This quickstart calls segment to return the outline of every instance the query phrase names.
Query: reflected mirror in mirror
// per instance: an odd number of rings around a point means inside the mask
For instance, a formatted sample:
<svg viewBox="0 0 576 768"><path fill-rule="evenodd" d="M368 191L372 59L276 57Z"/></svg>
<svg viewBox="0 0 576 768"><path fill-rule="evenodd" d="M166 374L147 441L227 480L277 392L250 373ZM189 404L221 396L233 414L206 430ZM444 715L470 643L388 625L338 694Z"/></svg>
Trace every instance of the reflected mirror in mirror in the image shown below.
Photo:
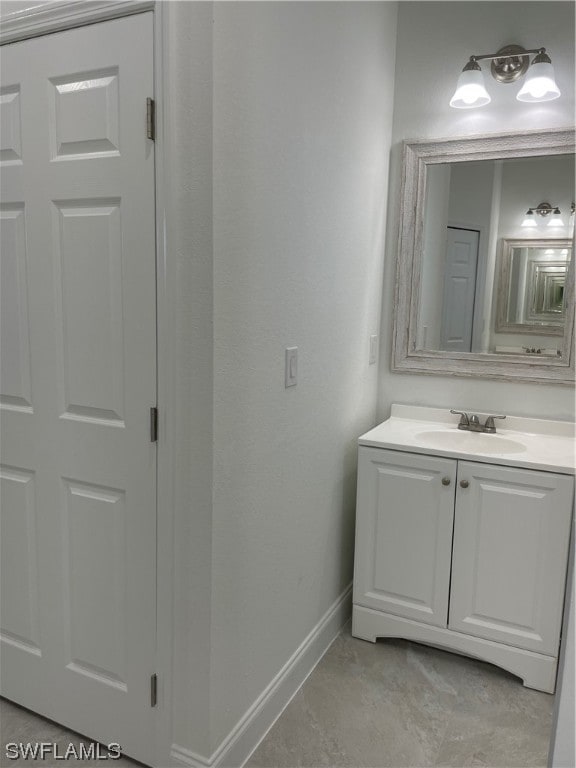
<svg viewBox="0 0 576 768"><path fill-rule="evenodd" d="M573 212L575 168L574 153L548 156L522 157L431 164L427 166L423 217L421 282L416 339L416 349L442 352L504 354L536 354L547 357L561 357L562 339L566 317L564 289L571 251L574 217ZM542 202L548 203L552 211L545 210L527 215L528 209L538 208Z"/></svg>
<svg viewBox="0 0 576 768"><path fill-rule="evenodd" d="M527 240L503 240L501 251L498 256L496 333L499 337L501 350L506 349L512 352L520 346L523 352L535 350L532 354L557 355L554 337L563 336L566 314L566 284L572 251L572 240ZM524 341L528 335L529 342Z"/></svg>

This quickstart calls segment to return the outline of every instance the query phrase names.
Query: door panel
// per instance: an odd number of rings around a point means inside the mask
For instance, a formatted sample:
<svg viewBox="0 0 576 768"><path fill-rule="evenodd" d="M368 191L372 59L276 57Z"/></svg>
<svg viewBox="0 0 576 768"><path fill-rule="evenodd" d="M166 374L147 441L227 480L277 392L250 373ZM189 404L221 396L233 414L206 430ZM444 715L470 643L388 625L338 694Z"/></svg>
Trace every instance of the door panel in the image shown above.
<svg viewBox="0 0 576 768"><path fill-rule="evenodd" d="M78 200L72 204L56 204L54 209L55 251L55 265L57 296L58 343L63 377L61 388L63 396L61 404L62 416L67 418L110 419L123 425L124 378L123 373L123 343L122 254L120 208L121 199L92 201Z"/></svg>
<svg viewBox="0 0 576 768"><path fill-rule="evenodd" d="M31 385L31 371L29 341L30 330L29 325L25 215L23 204L3 205L0 214L0 251L2 255L0 262L0 347L2 358L2 391L0 403L30 410L32 406Z"/></svg>
<svg viewBox="0 0 576 768"><path fill-rule="evenodd" d="M456 461L360 446L359 455L356 550L360 554L356 557L354 587L354 603L427 623L445 627L447 620ZM450 485L442 485L442 478L449 478Z"/></svg>
<svg viewBox="0 0 576 768"><path fill-rule="evenodd" d="M124 491L101 487L66 479L64 483L64 514L63 533L66 546L64 565L66 569L65 583L69 585L65 608L65 628L69 649L68 668L95 678L105 683L126 690L126 655L124 618L126 610L123 586L126 582L124 553L126 535L125 514L126 500ZM106 615L106 622L97 620Z"/></svg>
<svg viewBox="0 0 576 768"><path fill-rule="evenodd" d="M21 113L20 109L21 101L19 83L12 86L0 87L0 162L2 166L21 163L22 156L21 137Z"/></svg>
<svg viewBox="0 0 576 768"><path fill-rule="evenodd" d="M153 96L153 22L151 12L8 45L2 48L1 120L2 314L1 384L3 581L1 626L2 695L101 742L119 742L126 753L144 762L153 762L154 717L150 704L150 676L155 672L156 504L156 449L149 436L149 409L156 404L154 173L154 145L146 136L146 98Z"/></svg>
<svg viewBox="0 0 576 768"><path fill-rule="evenodd" d="M479 235L478 231L453 228L449 227L447 231L447 249L444 282L442 326L441 333L441 350L471 351L478 253Z"/></svg>
<svg viewBox="0 0 576 768"><path fill-rule="evenodd" d="M51 91L49 99L51 132L51 157L56 160L69 159L95 158L119 154L119 71L117 66L74 75L50 79Z"/></svg>
<svg viewBox="0 0 576 768"><path fill-rule="evenodd" d="M458 478L469 483L467 489L458 485L455 521L449 627L454 630L550 655L557 655L561 619L572 507L573 479L566 476L459 461Z"/></svg>
<svg viewBox="0 0 576 768"><path fill-rule="evenodd" d="M0 596L2 607L0 632L6 641L27 652L40 655L38 623L37 569L36 547L37 511L34 473L3 467L0 471L0 502L3 510L0 517L1 569Z"/></svg>

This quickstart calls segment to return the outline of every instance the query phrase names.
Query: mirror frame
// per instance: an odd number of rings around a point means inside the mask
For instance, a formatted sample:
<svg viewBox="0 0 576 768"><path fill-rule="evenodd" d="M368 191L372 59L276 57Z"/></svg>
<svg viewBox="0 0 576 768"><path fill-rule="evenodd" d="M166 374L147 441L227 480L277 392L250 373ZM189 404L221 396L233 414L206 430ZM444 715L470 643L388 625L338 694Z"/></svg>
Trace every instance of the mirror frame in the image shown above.
<svg viewBox="0 0 576 768"><path fill-rule="evenodd" d="M540 131L481 135L424 141L404 141L403 146L403 163L400 220L396 276L394 326L391 370L397 372L485 378L575 386L574 313L574 247L567 277L566 320L561 357L542 360L534 355L436 351L417 349L417 323L420 304L425 198L427 167L433 164L567 154L575 152L575 132L573 127Z"/></svg>
<svg viewBox="0 0 576 768"><path fill-rule="evenodd" d="M513 239L503 238L497 255L496 278L496 304L495 333L514 333L547 336L563 336L568 312L564 312L563 322L555 324L523 323L512 323L507 320L507 296L509 288L510 272L512 264L513 251L515 248L528 247L542 248L551 247L559 249L564 248L572 248L572 241L568 239ZM569 268L572 257L566 264Z"/></svg>

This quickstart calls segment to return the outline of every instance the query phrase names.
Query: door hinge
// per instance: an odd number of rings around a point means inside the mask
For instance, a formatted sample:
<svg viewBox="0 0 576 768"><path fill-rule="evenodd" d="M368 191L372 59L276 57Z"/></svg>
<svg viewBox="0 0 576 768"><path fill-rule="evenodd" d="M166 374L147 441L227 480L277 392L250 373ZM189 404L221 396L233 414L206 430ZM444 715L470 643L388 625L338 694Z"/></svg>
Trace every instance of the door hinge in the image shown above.
<svg viewBox="0 0 576 768"><path fill-rule="evenodd" d="M158 683L157 674L155 673L151 675L150 682L150 703L151 707L157 707L157 693Z"/></svg>
<svg viewBox="0 0 576 768"><path fill-rule="evenodd" d="M154 99L148 97L146 102L147 109L146 114L147 138L154 141L156 136L155 103Z"/></svg>
<svg viewBox="0 0 576 768"><path fill-rule="evenodd" d="M151 442L158 442L158 411L157 407L150 407L150 438Z"/></svg>

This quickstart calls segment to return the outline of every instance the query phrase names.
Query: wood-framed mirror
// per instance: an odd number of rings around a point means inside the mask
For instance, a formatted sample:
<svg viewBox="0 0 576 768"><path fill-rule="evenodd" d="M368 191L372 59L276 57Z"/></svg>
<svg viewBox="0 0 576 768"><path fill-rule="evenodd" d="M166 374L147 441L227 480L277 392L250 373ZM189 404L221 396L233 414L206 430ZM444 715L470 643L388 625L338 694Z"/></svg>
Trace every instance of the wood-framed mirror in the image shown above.
<svg viewBox="0 0 576 768"><path fill-rule="evenodd" d="M392 371L565 384L574 385L574 267L573 250L575 179L574 129L550 130L422 141L404 142L400 227L396 277L395 314ZM537 208L544 201L560 213L526 215L528 210ZM535 249L523 257L515 250L526 246L511 244L531 240ZM516 294L511 296L513 277L523 280L521 296L519 283L514 283Z"/></svg>

